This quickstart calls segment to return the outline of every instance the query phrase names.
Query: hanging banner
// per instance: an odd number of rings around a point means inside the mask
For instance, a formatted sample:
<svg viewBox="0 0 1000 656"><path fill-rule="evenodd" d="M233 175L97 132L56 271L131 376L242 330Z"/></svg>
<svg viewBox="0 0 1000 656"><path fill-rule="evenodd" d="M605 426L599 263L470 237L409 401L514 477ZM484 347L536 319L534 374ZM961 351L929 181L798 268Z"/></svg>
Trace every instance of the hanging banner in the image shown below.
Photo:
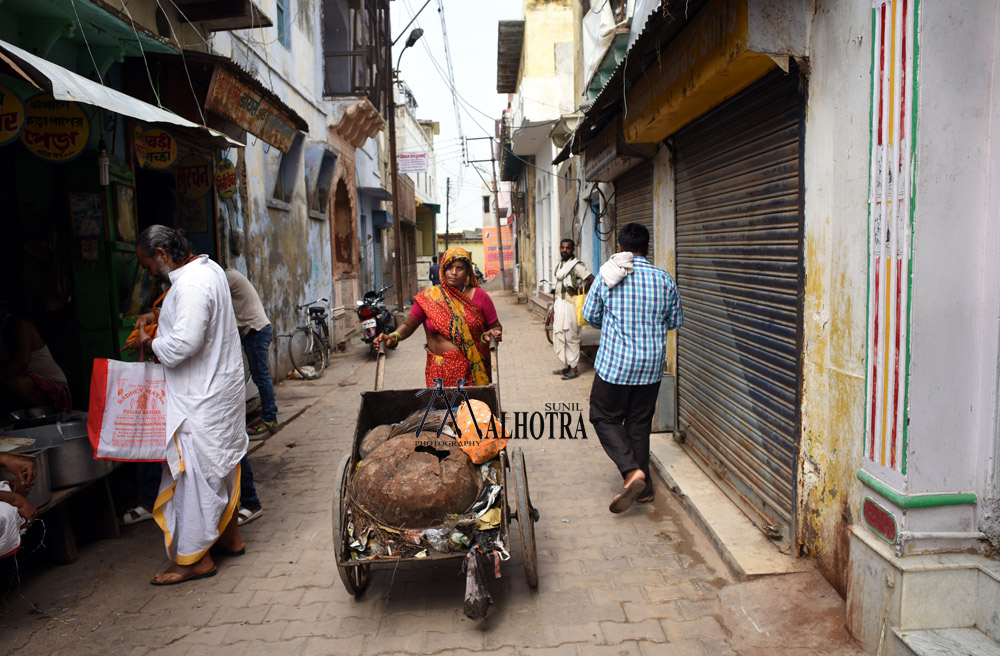
<svg viewBox="0 0 1000 656"><path fill-rule="evenodd" d="M415 152L406 152L397 154L398 170L399 173L423 173L427 172L428 166L428 155L426 151L419 151Z"/></svg>
<svg viewBox="0 0 1000 656"><path fill-rule="evenodd" d="M482 235L484 250L484 275L488 279L500 273L500 252L497 241L497 228L483 228ZM502 239L502 251L505 269L514 267L514 246L512 228L504 225L501 229Z"/></svg>
<svg viewBox="0 0 1000 656"><path fill-rule="evenodd" d="M295 124L280 110L274 106L255 91L239 80L225 68L217 65L211 81L206 102L206 108L225 117L237 125L284 152L288 152L295 138L297 130Z"/></svg>
<svg viewBox="0 0 1000 656"><path fill-rule="evenodd" d="M56 100L49 94L38 94L25 101L26 111L25 123L20 138L25 147L38 157L51 161L62 162L70 161L82 153L86 146L90 135L89 121L82 108L76 102Z"/></svg>
<svg viewBox="0 0 1000 656"><path fill-rule="evenodd" d="M175 175L175 187L182 196L191 199L196 199L204 197L212 187L213 180L210 160L199 155L189 154L178 162Z"/></svg>
<svg viewBox="0 0 1000 656"><path fill-rule="evenodd" d="M24 105L18 96L8 88L0 86L0 146L6 145L18 138L25 122L25 109Z"/></svg>
<svg viewBox="0 0 1000 656"><path fill-rule="evenodd" d="M172 165L178 157L178 145L176 140L166 131L156 128L136 130L136 155L140 158L140 143L142 151L141 157L144 161L144 167L155 169L163 169Z"/></svg>
<svg viewBox="0 0 1000 656"><path fill-rule="evenodd" d="M219 161L216 168L216 185L218 196L223 199L228 199L234 197L236 190L236 170L232 161L224 158Z"/></svg>

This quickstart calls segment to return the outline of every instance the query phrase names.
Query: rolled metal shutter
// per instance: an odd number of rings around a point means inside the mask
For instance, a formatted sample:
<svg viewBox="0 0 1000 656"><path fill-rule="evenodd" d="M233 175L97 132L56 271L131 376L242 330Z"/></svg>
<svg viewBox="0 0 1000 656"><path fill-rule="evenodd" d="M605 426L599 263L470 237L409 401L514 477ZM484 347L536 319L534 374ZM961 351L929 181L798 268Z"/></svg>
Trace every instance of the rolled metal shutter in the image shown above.
<svg viewBox="0 0 1000 656"><path fill-rule="evenodd" d="M615 189L616 227L616 242L618 230L627 223L634 222L642 224L648 229L650 237L648 256L649 261L654 262L653 188L653 166L650 161L639 165L614 180Z"/></svg>
<svg viewBox="0 0 1000 656"><path fill-rule="evenodd" d="M765 532L788 548L793 530L796 462L799 430L799 390L803 272L802 245L801 156L803 105L796 75L787 76L777 70L675 135L677 279L685 316L678 338L679 420L686 441L732 497Z"/></svg>

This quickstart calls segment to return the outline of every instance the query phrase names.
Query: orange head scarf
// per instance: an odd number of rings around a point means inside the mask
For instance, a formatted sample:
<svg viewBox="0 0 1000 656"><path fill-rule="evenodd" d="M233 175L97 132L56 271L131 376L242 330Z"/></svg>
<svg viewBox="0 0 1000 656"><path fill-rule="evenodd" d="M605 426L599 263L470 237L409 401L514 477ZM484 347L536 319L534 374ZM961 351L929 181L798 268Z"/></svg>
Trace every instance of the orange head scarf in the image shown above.
<svg viewBox="0 0 1000 656"><path fill-rule="evenodd" d="M478 285L476 277L473 271L473 265L470 252L459 247L454 247L447 250L441 259L440 268L442 284L445 284L444 272L451 264L457 261L464 261L467 266L467 278L465 283L467 287L475 287Z"/></svg>

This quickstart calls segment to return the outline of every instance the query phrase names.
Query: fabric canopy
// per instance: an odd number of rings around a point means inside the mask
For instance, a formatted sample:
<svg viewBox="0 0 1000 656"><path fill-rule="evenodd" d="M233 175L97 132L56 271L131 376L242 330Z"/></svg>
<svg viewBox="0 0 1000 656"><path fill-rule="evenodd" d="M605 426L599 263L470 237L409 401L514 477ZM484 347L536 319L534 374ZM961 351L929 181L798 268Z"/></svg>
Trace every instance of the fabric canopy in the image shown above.
<svg viewBox="0 0 1000 656"><path fill-rule="evenodd" d="M95 82L56 64L0 40L0 58L16 72L41 90L50 92L55 99L82 103L106 109L148 123L168 124L199 132L221 148L240 147L244 145L211 128L188 120L176 114Z"/></svg>

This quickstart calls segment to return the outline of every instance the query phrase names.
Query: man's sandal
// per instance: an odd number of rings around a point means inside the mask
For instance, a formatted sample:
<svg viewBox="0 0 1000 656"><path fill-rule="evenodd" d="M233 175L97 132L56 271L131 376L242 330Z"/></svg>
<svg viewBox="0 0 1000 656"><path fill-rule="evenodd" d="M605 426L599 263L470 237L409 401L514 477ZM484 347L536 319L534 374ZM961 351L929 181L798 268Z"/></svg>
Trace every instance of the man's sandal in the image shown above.
<svg viewBox="0 0 1000 656"><path fill-rule="evenodd" d="M217 572L217 568L213 567L212 570L202 573L180 578L176 580L173 580L158 582L151 579L150 584L156 586L166 586L175 585L189 581L207 578L215 576ZM171 572L169 574L175 574L177 573Z"/></svg>
<svg viewBox="0 0 1000 656"><path fill-rule="evenodd" d="M251 436L258 436L272 433L277 425L277 421L268 421L258 420L247 427L247 433Z"/></svg>
<svg viewBox="0 0 1000 656"><path fill-rule="evenodd" d="M121 521L122 524L127 526L136 524L145 521L153 519L152 512L141 505L139 505L129 510L122 516Z"/></svg>
<svg viewBox="0 0 1000 656"><path fill-rule="evenodd" d="M241 527L259 518L263 513L263 508L252 509L244 507L239 509L238 514L238 526Z"/></svg>
<svg viewBox="0 0 1000 656"><path fill-rule="evenodd" d="M645 480L638 478L633 481L614 497L609 507L610 512L617 514L624 512L632 505L645 488Z"/></svg>

